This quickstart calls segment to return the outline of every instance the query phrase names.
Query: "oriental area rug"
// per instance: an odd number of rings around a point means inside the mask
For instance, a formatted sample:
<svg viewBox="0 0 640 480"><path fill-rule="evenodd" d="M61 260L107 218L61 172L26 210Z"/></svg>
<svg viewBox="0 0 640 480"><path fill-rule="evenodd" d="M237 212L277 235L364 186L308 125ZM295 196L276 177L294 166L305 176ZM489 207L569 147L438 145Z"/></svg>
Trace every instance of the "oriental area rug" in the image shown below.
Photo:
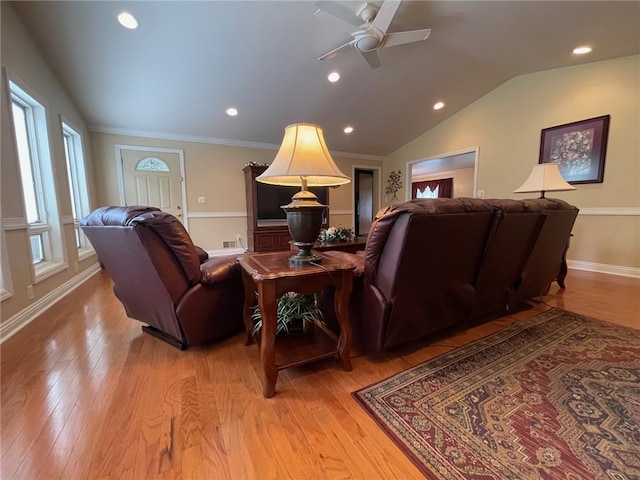
<svg viewBox="0 0 640 480"><path fill-rule="evenodd" d="M558 309L553 309L531 319L517 323L504 330L353 393L357 400L428 479L510 479L623 480L640 479L640 331L596 320Z"/></svg>

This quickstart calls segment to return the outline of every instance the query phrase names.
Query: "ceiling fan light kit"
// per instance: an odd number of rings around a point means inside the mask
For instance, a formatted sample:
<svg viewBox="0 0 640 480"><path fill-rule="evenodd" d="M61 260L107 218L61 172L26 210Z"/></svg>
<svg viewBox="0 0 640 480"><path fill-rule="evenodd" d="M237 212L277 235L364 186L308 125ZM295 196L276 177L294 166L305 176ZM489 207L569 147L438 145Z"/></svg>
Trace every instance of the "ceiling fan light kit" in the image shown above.
<svg viewBox="0 0 640 480"><path fill-rule="evenodd" d="M320 61L334 58L341 51L351 46L358 51L372 68L377 68L381 66L377 50L387 47L391 47L426 40L430 34L431 29L424 29L387 33L390 25L402 0L384 0L379 9L374 5L366 2L355 12L333 1L327 0L315 2L320 11L325 12L349 24L357 26L359 30L351 33L353 40L334 49L319 57Z"/></svg>

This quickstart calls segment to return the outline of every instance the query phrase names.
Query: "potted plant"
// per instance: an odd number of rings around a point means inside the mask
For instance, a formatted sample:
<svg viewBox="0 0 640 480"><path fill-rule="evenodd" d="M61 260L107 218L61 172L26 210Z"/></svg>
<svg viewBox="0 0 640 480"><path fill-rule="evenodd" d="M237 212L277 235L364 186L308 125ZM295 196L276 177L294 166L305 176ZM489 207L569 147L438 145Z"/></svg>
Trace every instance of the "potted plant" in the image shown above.
<svg viewBox="0 0 640 480"><path fill-rule="evenodd" d="M306 296L295 292L288 292L278 299L276 311L277 317L276 334L283 335L301 334L305 333L315 320L322 318L322 313L317 304L315 295ZM259 305L253 307L252 319L254 323L252 335L256 335L260 330L262 326L262 320Z"/></svg>
<svg viewBox="0 0 640 480"><path fill-rule="evenodd" d="M349 242L353 240L355 236L353 228L341 227L330 227L327 229L322 229L320 233L319 239L320 243L335 242Z"/></svg>

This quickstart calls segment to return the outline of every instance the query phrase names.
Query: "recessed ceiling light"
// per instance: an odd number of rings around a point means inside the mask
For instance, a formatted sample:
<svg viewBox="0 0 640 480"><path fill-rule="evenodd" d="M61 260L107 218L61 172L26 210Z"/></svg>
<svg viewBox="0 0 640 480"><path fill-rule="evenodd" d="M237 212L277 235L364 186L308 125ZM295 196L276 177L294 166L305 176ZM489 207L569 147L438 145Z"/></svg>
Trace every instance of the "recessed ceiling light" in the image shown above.
<svg viewBox="0 0 640 480"><path fill-rule="evenodd" d="M443 102L437 102L433 107L434 110L438 110L442 109L445 105Z"/></svg>
<svg viewBox="0 0 640 480"><path fill-rule="evenodd" d="M327 77L328 81L332 83L333 83L337 82L340 78L340 74L337 72L331 72Z"/></svg>
<svg viewBox="0 0 640 480"><path fill-rule="evenodd" d="M137 19L130 13L125 11L118 14L117 18L120 24L124 27L130 29L136 29L139 27L139 23Z"/></svg>
<svg viewBox="0 0 640 480"><path fill-rule="evenodd" d="M236 116L238 115L238 111L236 108L232 107L231 107L226 110L227 115L232 116Z"/></svg>
<svg viewBox="0 0 640 480"><path fill-rule="evenodd" d="M591 52L592 50L592 48L588 46L581 46L573 49L573 53L577 55L583 55Z"/></svg>
<svg viewBox="0 0 640 480"><path fill-rule="evenodd" d="M353 132L354 131L353 127L349 126L345 127L343 131L344 131L345 134L349 134Z"/></svg>

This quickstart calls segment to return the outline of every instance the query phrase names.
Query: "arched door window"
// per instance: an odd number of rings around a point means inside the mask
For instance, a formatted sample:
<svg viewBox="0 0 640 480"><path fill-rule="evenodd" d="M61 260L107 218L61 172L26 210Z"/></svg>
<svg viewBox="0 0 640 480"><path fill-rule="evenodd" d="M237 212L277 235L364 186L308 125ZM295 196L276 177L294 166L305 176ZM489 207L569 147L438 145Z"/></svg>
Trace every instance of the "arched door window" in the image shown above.
<svg viewBox="0 0 640 480"><path fill-rule="evenodd" d="M168 164L162 160L156 157L145 157L138 162L135 168L136 170L141 171L169 172L172 171L171 170Z"/></svg>

